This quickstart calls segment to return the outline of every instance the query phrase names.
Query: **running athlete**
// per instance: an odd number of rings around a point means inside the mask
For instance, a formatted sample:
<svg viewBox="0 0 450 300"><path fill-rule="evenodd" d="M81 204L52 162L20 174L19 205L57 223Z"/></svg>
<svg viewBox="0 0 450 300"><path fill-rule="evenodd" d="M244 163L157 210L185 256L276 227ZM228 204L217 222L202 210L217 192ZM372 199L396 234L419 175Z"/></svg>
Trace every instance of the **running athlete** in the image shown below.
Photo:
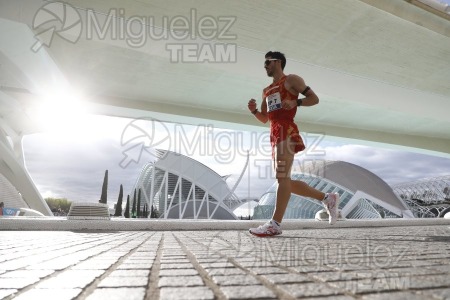
<svg viewBox="0 0 450 300"><path fill-rule="evenodd" d="M339 194L335 193L326 194L309 186L304 182L290 179L291 169L295 154L305 149L305 146L294 121L298 106L312 106L319 103L319 99L312 89L306 85L302 78L294 74L286 75L282 72L286 64L286 59L283 53L270 51L265 56L264 66L268 76L273 78L273 83L263 90L262 98L261 111L258 110L256 100L252 98L248 103L248 109L262 123L270 122L270 138L275 171L278 184L275 209L271 220L257 228L250 228L249 233L261 237L277 235L282 234L281 223L292 192L306 197L310 197L322 202L329 215L329 224L334 225L337 219L339 200ZM304 95L304 99L297 99L300 93Z"/></svg>

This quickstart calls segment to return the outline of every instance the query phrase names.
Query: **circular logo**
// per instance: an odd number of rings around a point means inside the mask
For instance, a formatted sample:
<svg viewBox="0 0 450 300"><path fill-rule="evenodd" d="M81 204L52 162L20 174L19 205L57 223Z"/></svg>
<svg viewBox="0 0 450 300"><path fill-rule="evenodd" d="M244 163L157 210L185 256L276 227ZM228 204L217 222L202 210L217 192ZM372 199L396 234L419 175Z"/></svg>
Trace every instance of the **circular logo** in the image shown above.
<svg viewBox="0 0 450 300"><path fill-rule="evenodd" d="M47 48L50 46L54 35L56 34L65 40L73 43L77 42L81 35L82 27L81 18L77 10L69 4L62 2L52 2L41 7L34 16L33 25L33 29L40 32L34 36L38 41L33 45L32 50L36 53L44 44Z"/></svg>
<svg viewBox="0 0 450 300"><path fill-rule="evenodd" d="M165 124L155 119L149 118L139 118L134 120L127 124L122 132L121 139L121 145L124 149L122 152L124 157L120 164L121 168L125 168L132 162L138 163L140 160L144 151L155 157L156 155L154 151L158 148L163 148L170 149L171 138L169 130Z"/></svg>

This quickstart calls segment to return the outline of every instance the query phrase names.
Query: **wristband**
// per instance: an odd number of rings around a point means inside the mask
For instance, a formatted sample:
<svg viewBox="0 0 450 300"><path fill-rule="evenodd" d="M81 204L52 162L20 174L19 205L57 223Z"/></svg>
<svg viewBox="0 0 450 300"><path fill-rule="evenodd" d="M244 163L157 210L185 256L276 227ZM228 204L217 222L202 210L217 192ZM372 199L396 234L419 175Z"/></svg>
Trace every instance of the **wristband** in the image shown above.
<svg viewBox="0 0 450 300"><path fill-rule="evenodd" d="M300 93L304 95L310 90L310 88L308 85L303 92Z"/></svg>
<svg viewBox="0 0 450 300"><path fill-rule="evenodd" d="M302 99L297 99L297 106L301 106L302 104Z"/></svg>
<svg viewBox="0 0 450 300"><path fill-rule="evenodd" d="M251 113L255 115L258 111L258 109L255 109L255 110L251 112Z"/></svg>

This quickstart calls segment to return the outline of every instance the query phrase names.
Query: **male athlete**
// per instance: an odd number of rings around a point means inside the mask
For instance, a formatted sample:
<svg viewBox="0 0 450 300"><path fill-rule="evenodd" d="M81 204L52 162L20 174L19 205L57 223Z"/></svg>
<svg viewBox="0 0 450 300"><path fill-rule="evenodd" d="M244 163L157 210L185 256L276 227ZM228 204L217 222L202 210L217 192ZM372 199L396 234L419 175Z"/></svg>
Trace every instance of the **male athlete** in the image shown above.
<svg viewBox="0 0 450 300"><path fill-rule="evenodd" d="M319 103L319 99L312 89L306 85L302 78L294 74L286 75L282 72L286 64L286 59L283 53L270 51L265 56L264 66L268 76L273 78L273 83L263 90L262 98L261 111L257 109L256 99L251 99L248 103L248 109L262 123L270 122L270 138L275 171L278 184L276 203L272 219L257 228L250 228L249 233L261 237L278 235L282 233L281 224L288 203L292 193L322 201L329 215L329 224L334 225L337 219L339 200L339 193L325 194L311 187L304 182L291 179L290 175L295 153L302 151L305 147L294 119L298 106L312 106ZM304 95L304 99L297 99L300 93Z"/></svg>

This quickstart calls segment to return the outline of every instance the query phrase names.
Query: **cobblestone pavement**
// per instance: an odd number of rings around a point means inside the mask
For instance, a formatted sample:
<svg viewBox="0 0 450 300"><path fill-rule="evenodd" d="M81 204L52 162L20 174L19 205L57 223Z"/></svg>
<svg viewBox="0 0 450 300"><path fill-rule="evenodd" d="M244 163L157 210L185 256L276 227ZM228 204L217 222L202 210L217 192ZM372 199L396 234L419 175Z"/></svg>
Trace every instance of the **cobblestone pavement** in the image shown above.
<svg viewBox="0 0 450 300"><path fill-rule="evenodd" d="M276 238L254 238L244 231L138 231L116 232L32 231L0 231L0 299L108 299L294 299L298 298L329 299L450 299L450 227L446 225L428 226L288 230Z"/></svg>

